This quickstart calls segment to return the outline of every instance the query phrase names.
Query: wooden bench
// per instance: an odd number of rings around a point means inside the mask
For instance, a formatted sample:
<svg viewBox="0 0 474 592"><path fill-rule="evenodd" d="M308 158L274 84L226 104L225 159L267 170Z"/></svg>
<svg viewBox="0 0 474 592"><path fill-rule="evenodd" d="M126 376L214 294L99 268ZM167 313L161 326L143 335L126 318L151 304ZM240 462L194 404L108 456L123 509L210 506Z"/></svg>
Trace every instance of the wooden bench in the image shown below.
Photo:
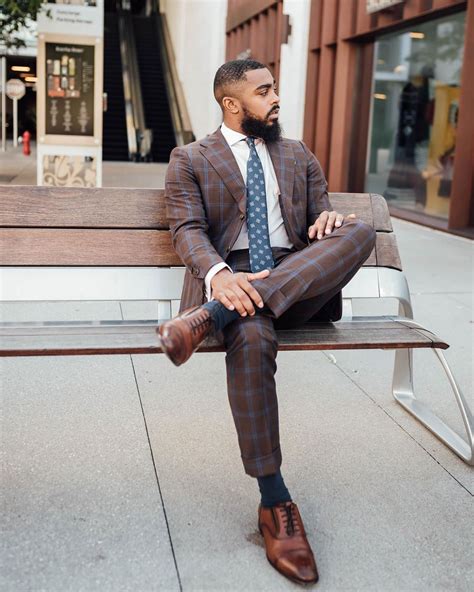
<svg viewBox="0 0 474 592"><path fill-rule="evenodd" d="M4 186L0 188L0 241L2 289L0 299L7 302L109 300L151 300L157 302L157 318L136 321L0 322L0 356L86 355L137 353L160 353L157 325L177 313L184 269L172 247L165 212L163 191L150 189L99 189ZM449 345L414 321L407 282L404 276L385 200L379 194L332 194L330 198L333 208L345 214L352 212L377 230L376 245L368 260L343 291L344 303L344 319L335 323L309 323L300 329L278 331L279 350L386 349L396 349L392 389L395 399L468 464L474 464L474 423L470 409L452 374L442 351ZM436 355L446 373L464 422L468 439L463 439L414 396L413 385L413 352L414 348L430 348ZM354 317L351 302L355 298L396 298L399 303L399 316ZM208 339L199 352L222 351L222 347L213 339Z"/></svg>

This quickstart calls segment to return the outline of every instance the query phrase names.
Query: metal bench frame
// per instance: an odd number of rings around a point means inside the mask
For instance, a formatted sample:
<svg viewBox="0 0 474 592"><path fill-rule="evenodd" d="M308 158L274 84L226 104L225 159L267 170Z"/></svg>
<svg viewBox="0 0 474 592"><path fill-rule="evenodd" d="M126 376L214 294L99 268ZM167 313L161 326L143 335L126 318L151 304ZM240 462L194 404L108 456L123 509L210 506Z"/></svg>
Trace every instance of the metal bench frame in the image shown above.
<svg viewBox="0 0 474 592"><path fill-rule="evenodd" d="M474 466L474 419L468 404L457 382L441 349L437 348L432 348L443 368L452 389L461 414L466 433L467 441L462 438L430 409L427 405L416 398L414 390L413 375L413 348L396 349L392 385L392 394L396 401L407 411L426 427L463 460L469 465ZM413 312L407 280L403 272L392 269L379 268L377 269L361 269L359 274L375 274L378 286L378 295L365 297L394 298L398 301L398 314L405 319L403 323L422 329L424 328L413 320ZM346 306L345 315L352 316L350 300L356 296L351 294L353 287L349 284L343 295L349 299Z"/></svg>
<svg viewBox="0 0 474 592"><path fill-rule="evenodd" d="M72 301L83 300L94 301L149 300L158 302L157 319L167 319L177 313L184 269L180 268L83 267L79 268L63 267L0 267L0 277L3 287L0 300L22 302L31 302L34 294L34 301ZM392 394L397 402L436 436L468 465L474 465L474 426L473 415L441 349L432 347L446 374L461 414L467 437L463 439L427 406L415 397L413 382L413 348L396 349L392 387ZM422 326L413 320L413 312L407 280L403 272L394 269L382 267L372 268L367 267L360 270L343 290L343 320L358 319L352 315L352 300L359 298L392 298L398 301L398 318L404 323L423 330ZM119 320L113 324L121 325ZM150 323L157 323L155 318Z"/></svg>

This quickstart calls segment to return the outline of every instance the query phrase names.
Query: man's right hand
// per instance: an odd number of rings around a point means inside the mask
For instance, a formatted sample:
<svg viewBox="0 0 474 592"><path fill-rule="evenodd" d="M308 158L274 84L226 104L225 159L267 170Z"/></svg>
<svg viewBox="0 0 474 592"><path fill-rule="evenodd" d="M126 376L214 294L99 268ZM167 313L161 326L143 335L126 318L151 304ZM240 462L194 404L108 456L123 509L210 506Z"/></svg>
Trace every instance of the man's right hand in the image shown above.
<svg viewBox="0 0 474 592"><path fill-rule="evenodd" d="M233 273L226 268L220 271L212 278L211 282L212 296L230 310L237 310L240 315L244 317L248 315L253 316L255 312L254 304L260 308L264 305L262 298L255 288L251 284L252 281L265 278L269 276L270 270L264 270L257 273Z"/></svg>

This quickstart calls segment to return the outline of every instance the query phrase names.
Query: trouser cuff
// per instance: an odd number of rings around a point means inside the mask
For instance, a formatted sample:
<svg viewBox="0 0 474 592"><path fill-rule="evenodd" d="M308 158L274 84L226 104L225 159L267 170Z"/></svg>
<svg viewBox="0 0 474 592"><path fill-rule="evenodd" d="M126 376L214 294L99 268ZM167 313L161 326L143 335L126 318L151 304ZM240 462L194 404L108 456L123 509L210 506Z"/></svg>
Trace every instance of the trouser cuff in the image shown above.
<svg viewBox="0 0 474 592"><path fill-rule="evenodd" d="M253 459L246 459L242 457L242 460L246 474L256 478L257 477L261 477L272 474L277 472L282 463L281 449L278 446L271 454Z"/></svg>

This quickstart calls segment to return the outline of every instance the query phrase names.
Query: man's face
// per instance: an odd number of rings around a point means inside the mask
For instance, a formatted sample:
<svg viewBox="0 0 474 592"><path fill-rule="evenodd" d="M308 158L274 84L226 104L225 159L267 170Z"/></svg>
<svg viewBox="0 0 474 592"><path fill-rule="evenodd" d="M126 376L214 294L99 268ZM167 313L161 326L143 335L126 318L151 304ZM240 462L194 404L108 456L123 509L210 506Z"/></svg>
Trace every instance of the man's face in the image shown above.
<svg viewBox="0 0 474 592"><path fill-rule="evenodd" d="M241 90L239 98L242 110L241 117L241 126L242 130L246 135L261 138L266 142L279 140L281 136L281 129L278 121L279 113L279 103L280 99L276 93L276 85L272 75L266 67L258 70L251 70L246 72L246 81L242 83Z"/></svg>

